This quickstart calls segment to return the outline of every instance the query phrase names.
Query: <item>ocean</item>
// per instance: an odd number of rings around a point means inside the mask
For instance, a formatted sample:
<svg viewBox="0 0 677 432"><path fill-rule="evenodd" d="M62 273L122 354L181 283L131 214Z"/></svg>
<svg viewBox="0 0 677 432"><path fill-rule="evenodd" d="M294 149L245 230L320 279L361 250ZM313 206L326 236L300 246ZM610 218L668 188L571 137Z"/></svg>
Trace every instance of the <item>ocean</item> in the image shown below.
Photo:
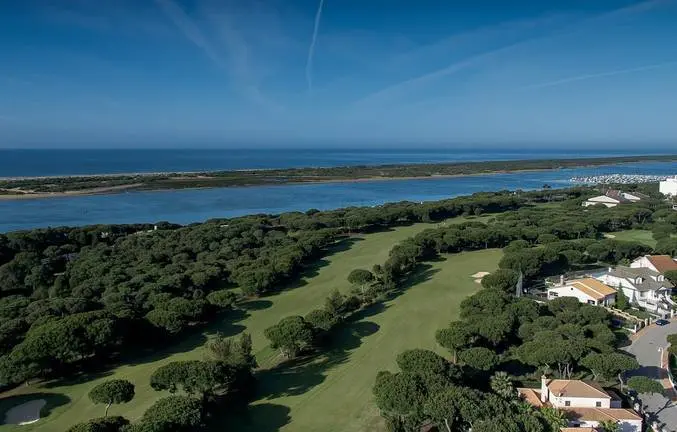
<svg viewBox="0 0 677 432"><path fill-rule="evenodd" d="M259 213L277 213L315 208L323 210L351 206L369 206L404 200L417 202L435 200L482 191L513 189L535 189L547 184L557 187L568 186L570 177L618 173L669 175L677 174L677 162L647 162L630 164L549 171L470 176L466 177L268 186L147 192L129 192L120 194L9 201L0 201L0 232L51 226L169 221L182 224L202 221L212 218L231 217ZM0 150L0 177L110 173L186 171L304 166L337 166L363 164L410 163L457 161L616 156L625 152L591 151L573 153L565 150L553 150L541 152L520 150L483 151L426 149L366 150L287 150L127 150L123 151L101 150Z"/></svg>
<svg viewBox="0 0 677 432"><path fill-rule="evenodd" d="M548 159L559 158L621 156L636 154L627 150L587 149L574 151L564 148L536 149L530 148L481 148L461 147L444 149L438 148L412 148L375 149L353 148L295 149L291 148L261 149L141 149L62 149L58 150L36 149L24 150L20 149L0 150L0 177L73 175L78 174L106 174L148 172L174 172L306 167L324 167L387 164L399 164L497 160ZM664 154L671 151L662 148L641 148L641 154Z"/></svg>

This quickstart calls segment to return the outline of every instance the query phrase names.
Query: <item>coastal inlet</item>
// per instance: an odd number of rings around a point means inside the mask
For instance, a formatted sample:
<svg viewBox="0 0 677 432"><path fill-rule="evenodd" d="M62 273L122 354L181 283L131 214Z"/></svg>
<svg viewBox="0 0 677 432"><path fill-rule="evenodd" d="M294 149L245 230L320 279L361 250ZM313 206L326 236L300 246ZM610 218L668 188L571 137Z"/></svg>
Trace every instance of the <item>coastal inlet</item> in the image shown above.
<svg viewBox="0 0 677 432"><path fill-rule="evenodd" d="M605 175L579 176L570 178L570 182L580 184L625 184L648 183L654 183L662 181L675 176L662 175L616 174L609 174Z"/></svg>

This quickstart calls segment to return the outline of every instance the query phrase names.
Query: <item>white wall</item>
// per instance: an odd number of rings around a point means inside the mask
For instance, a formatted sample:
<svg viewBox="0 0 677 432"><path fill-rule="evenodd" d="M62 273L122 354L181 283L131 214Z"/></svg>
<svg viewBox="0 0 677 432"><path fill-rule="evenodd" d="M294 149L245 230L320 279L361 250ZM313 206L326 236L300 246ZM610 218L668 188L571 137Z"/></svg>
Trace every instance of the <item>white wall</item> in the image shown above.
<svg viewBox="0 0 677 432"><path fill-rule="evenodd" d="M588 303L588 301L593 301L595 305L610 305L615 303L615 295L606 296L603 300L598 301L594 298L571 286L565 285L566 286L554 287L548 289L548 299L550 300L561 297L573 297L578 299L582 303ZM553 293L557 293L556 297Z"/></svg>
<svg viewBox="0 0 677 432"><path fill-rule="evenodd" d="M637 196L630 193L623 192L622 194L624 198L633 202L636 202L641 201L641 198Z"/></svg>
<svg viewBox="0 0 677 432"><path fill-rule="evenodd" d="M590 198L582 203L583 207L593 206L598 204L602 204L609 208L617 206L620 202L620 201L605 195L602 195Z"/></svg>
<svg viewBox="0 0 677 432"><path fill-rule="evenodd" d="M677 180L675 179L669 179L665 181L661 181L659 184L659 192L663 193L665 195L670 195L674 196L677 195Z"/></svg>
<svg viewBox="0 0 677 432"><path fill-rule="evenodd" d="M550 393L549 402L554 406L558 408L604 408L610 408L611 399L598 397L599 398L585 398L563 397L557 397ZM596 403L601 401L601 406L597 407ZM570 405L567 407L565 403L569 400Z"/></svg>
<svg viewBox="0 0 677 432"><path fill-rule="evenodd" d="M609 286L617 289L620 287L625 295L631 302L635 302L640 300L638 292L634 290L634 286L629 283L626 279L612 276L607 273L599 278L598 279L603 283ZM648 298L645 297L641 299Z"/></svg>
<svg viewBox="0 0 677 432"><path fill-rule="evenodd" d="M630 267L635 268L648 268L654 271L658 271L657 270L650 261L647 257L640 257L635 260L631 263Z"/></svg>
<svg viewBox="0 0 677 432"><path fill-rule="evenodd" d="M578 290L570 286L562 286L548 289L548 299L550 300L555 298L564 297L574 297L578 299L582 303L588 303L589 300L594 301L594 304L597 304L597 300ZM552 293L556 293L558 295L552 295Z"/></svg>

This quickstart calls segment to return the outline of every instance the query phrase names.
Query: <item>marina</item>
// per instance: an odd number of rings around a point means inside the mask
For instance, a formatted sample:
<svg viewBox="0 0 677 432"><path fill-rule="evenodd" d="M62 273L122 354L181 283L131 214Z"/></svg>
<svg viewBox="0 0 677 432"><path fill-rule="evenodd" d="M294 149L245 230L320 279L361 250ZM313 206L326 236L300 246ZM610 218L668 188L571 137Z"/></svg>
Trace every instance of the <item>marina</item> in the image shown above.
<svg viewBox="0 0 677 432"><path fill-rule="evenodd" d="M607 174L605 175L581 176L572 177L570 180L571 183L584 184L625 184L648 183L656 183L674 177L670 175L652 175L630 174Z"/></svg>

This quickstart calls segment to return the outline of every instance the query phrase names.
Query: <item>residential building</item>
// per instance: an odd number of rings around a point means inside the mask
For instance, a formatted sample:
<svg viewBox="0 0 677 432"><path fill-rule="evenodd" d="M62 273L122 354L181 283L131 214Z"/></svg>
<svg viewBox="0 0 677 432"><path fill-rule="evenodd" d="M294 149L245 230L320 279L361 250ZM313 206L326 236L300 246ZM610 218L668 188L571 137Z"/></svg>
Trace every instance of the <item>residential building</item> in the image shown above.
<svg viewBox="0 0 677 432"><path fill-rule="evenodd" d="M614 268L609 268L607 272L596 278L601 282L622 291L632 304L645 308L649 311L662 316L669 316L675 305L670 297L674 286L660 273L649 268L639 267L634 267L618 266Z"/></svg>
<svg viewBox="0 0 677 432"><path fill-rule="evenodd" d="M659 183L659 192L667 196L677 196L677 177L672 177L674 178L669 178Z"/></svg>
<svg viewBox="0 0 677 432"><path fill-rule="evenodd" d="M594 431L602 421L616 421L619 425L621 432L640 432L642 428L642 418L634 410L622 408L621 400L609 393L596 383L579 380L548 379L545 375L541 377L541 389L519 388L518 393L525 401L538 408L548 406L562 410L569 420L569 426L579 431L583 430ZM568 432L568 428L562 428L563 432Z"/></svg>
<svg viewBox="0 0 677 432"><path fill-rule="evenodd" d="M547 298L550 300L561 297L575 297L582 303L597 305L608 306L615 303L616 290L593 278L577 279L565 282L562 277L558 286L548 288Z"/></svg>
<svg viewBox="0 0 677 432"><path fill-rule="evenodd" d="M620 204L638 202L648 197L643 194L635 192L631 193L624 192L617 190L608 190L602 195L592 197L582 203L583 208L584 207L592 206L601 204L609 208L614 207Z"/></svg>
<svg viewBox="0 0 677 432"><path fill-rule="evenodd" d="M630 267L635 268L647 268L659 273L664 274L668 271L677 270L677 262L670 255L646 255L636 259L631 263Z"/></svg>

